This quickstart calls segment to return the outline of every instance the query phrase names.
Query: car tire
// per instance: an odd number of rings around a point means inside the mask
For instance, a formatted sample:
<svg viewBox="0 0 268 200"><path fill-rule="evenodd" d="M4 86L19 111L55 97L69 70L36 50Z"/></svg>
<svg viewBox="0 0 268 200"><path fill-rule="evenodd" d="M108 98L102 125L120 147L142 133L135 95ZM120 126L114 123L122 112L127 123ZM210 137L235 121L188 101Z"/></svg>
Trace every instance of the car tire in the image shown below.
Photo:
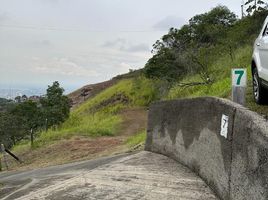
<svg viewBox="0 0 268 200"><path fill-rule="evenodd" d="M267 96L267 89L262 86L260 78L259 79L257 68L254 68L253 71L253 95L256 103L259 104L266 104L267 102L268 97Z"/></svg>

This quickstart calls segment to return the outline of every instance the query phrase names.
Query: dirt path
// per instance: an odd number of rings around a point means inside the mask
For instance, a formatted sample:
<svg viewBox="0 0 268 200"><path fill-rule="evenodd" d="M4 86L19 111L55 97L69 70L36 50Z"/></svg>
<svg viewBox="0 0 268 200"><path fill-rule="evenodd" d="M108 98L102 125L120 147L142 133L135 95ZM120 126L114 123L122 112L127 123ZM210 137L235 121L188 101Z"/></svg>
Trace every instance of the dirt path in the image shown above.
<svg viewBox="0 0 268 200"><path fill-rule="evenodd" d="M119 133L119 135L129 136L137 133L140 131L145 130L147 126L147 110L144 108L132 108L130 109L122 110L121 115L123 119Z"/></svg>

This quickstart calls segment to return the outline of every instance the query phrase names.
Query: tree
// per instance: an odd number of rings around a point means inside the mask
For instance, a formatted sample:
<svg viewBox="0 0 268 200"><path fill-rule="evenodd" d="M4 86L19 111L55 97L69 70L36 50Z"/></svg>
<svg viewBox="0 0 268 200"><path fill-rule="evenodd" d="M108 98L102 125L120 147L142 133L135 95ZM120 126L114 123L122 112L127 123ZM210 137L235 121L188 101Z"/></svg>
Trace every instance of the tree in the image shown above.
<svg viewBox="0 0 268 200"><path fill-rule="evenodd" d="M11 112L4 112L0 113L0 143L6 144L4 145L9 148L10 147L13 145L14 145L19 141L25 138L26 134L26 127L24 121L19 117L10 113Z"/></svg>
<svg viewBox="0 0 268 200"><path fill-rule="evenodd" d="M41 103L42 112L43 112L45 119L47 119L47 123L48 127L55 126L53 125L58 125L63 122L69 117L70 109L70 102L67 96L64 95L64 89L60 86L59 82L55 81L52 85L53 86L48 86L47 93L45 97L41 99L40 103Z"/></svg>
<svg viewBox="0 0 268 200"><path fill-rule="evenodd" d="M222 6L218 6L216 7L210 11L204 14L197 15L190 19L189 23L192 30L192 34L196 43L199 43L200 45L204 44L208 44L210 45L214 44L225 34L227 29L233 25L237 20L236 15L227 8L228 7Z"/></svg>
<svg viewBox="0 0 268 200"><path fill-rule="evenodd" d="M24 121L24 123L28 130L34 129L35 130L36 130L42 126L43 126L44 122L43 121L43 116L41 112L41 110L37 103L30 100L18 104L14 109L13 109L11 113L16 116L19 117L20 117L20 119Z"/></svg>
<svg viewBox="0 0 268 200"><path fill-rule="evenodd" d="M70 111L70 102L68 98L64 94L63 96L64 89L60 87L59 82L54 82L52 86L48 86L47 92L46 96L41 99L40 103L34 102L30 100L25 98L25 101L21 101L21 103L15 104L4 111L0 112L0 142L5 144L8 147L10 147L20 140L28 138L30 133L32 145L33 143L34 133L43 129L46 124L49 127L62 123L69 115Z"/></svg>
<svg viewBox="0 0 268 200"><path fill-rule="evenodd" d="M245 4L247 6L248 6L246 10L247 11L249 15L255 13L257 11L262 11L267 9L267 3L263 2L265 1L259 0L247 0Z"/></svg>
<svg viewBox="0 0 268 200"><path fill-rule="evenodd" d="M236 15L224 6L217 6L209 12L195 16L189 20L189 24L185 25L181 29L171 28L168 33L165 35L153 45L152 53L154 53L153 57L146 64L144 71L147 78L155 78L167 80L170 82L179 80L186 74L199 73L205 81L210 80L207 69L208 63L212 60L215 53L214 48L227 33L230 28L234 25L237 20Z"/></svg>
<svg viewBox="0 0 268 200"><path fill-rule="evenodd" d="M41 110L37 103L30 100L28 100L26 101L21 103L17 105L11 113L12 113L14 117L19 118L19 120L23 122L24 126L24 135L29 135L30 133L31 143L33 146L34 134L35 132L40 129L44 127L44 123L45 123Z"/></svg>

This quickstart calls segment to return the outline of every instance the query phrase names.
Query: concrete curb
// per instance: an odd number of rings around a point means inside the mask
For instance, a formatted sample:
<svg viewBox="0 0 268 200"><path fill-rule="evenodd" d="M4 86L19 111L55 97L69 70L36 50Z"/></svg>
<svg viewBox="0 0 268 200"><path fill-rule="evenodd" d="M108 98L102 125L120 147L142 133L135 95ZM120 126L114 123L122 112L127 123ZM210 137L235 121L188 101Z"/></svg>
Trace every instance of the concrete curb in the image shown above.
<svg viewBox="0 0 268 200"><path fill-rule="evenodd" d="M268 199L268 124L265 119L255 113L250 111L243 107L228 100L210 97L187 99L159 102L152 105L149 112L148 128L145 149L146 150L158 153L168 156L187 166L203 178L207 183L217 194L222 200L251 200L256 199L260 200ZM223 116L228 117L228 126L224 123L224 128L222 121ZM225 128L227 133L227 136L222 133Z"/></svg>

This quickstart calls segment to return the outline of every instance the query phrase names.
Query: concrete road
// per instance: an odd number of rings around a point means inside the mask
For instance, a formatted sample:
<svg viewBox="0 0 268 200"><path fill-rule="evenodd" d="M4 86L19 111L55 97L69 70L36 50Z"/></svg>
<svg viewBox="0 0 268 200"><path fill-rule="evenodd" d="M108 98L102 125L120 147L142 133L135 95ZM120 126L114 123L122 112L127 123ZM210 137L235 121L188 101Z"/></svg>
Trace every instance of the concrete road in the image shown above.
<svg viewBox="0 0 268 200"><path fill-rule="evenodd" d="M184 200L188 199L205 200L213 200L217 199L214 194L206 184L197 176L185 167L170 159L164 156L144 151L136 154L129 154L89 161L70 164L25 172L19 173L8 173L0 175L0 182L5 185L0 191L0 198L4 200L17 199L24 200L39 199L37 200L46 199L52 200L57 199L62 199L66 200L73 199L139 199L175 199Z"/></svg>

